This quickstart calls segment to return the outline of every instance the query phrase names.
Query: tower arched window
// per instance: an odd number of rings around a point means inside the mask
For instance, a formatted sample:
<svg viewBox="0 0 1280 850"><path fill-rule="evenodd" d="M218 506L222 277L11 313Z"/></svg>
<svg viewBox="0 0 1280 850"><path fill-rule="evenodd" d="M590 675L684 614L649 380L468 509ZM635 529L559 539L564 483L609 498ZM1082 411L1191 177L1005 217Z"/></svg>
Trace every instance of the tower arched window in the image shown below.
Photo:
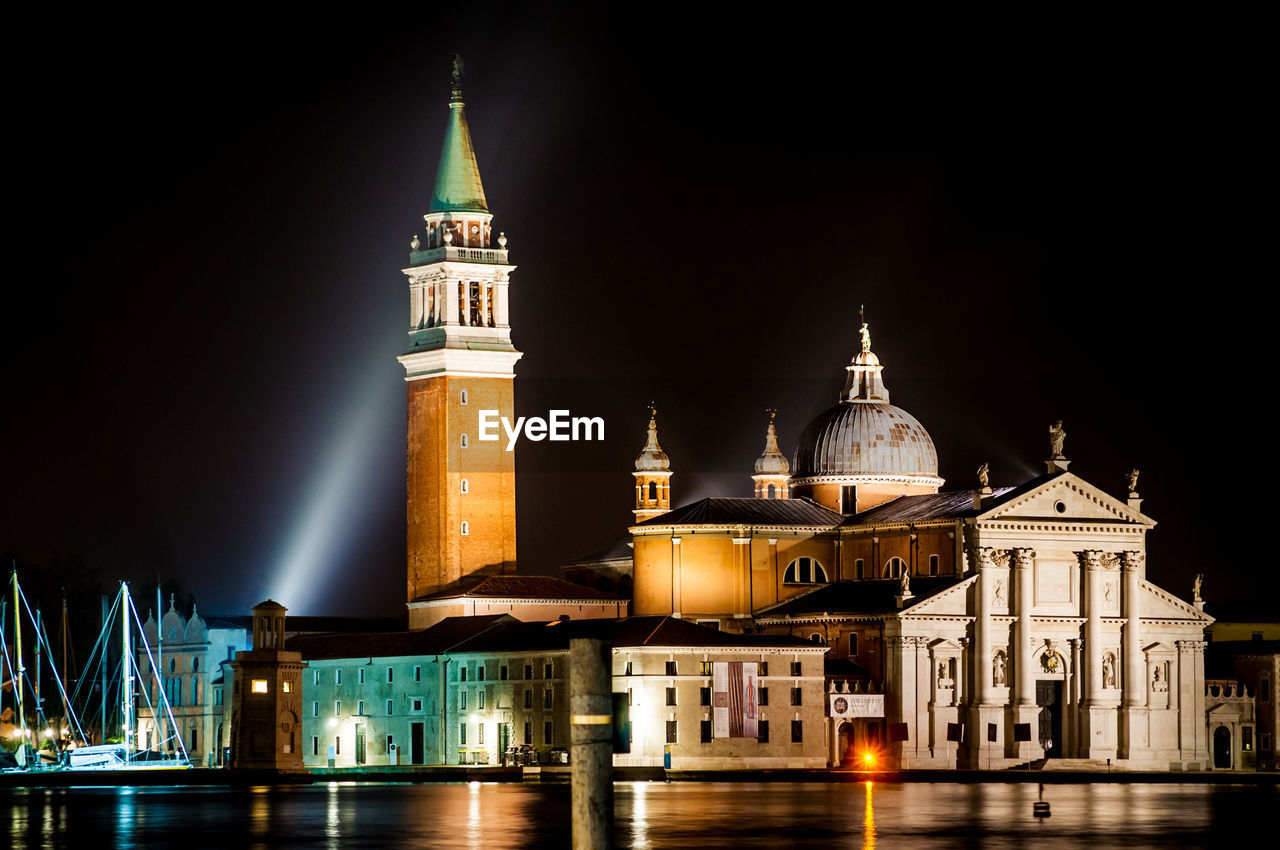
<svg viewBox="0 0 1280 850"><path fill-rule="evenodd" d="M468 405L468 391L464 388L460 393L460 405Z"/></svg>
<svg viewBox="0 0 1280 850"><path fill-rule="evenodd" d="M658 498L658 488L657 483L651 481L648 485L648 501L652 502L656 502Z"/></svg>
<svg viewBox="0 0 1280 850"><path fill-rule="evenodd" d="M929 573L931 576L935 576L939 574L939 557L936 553L929 556Z"/></svg>
<svg viewBox="0 0 1280 850"><path fill-rule="evenodd" d="M469 482L467 478L462 478L460 484L461 493L465 494L469 493Z"/></svg>
<svg viewBox="0 0 1280 850"><path fill-rule="evenodd" d="M793 584L813 584L826 583L828 579L824 569L815 559L808 557L801 557L792 561L788 566L784 574L784 583Z"/></svg>
<svg viewBox="0 0 1280 850"><path fill-rule="evenodd" d="M884 572L884 576L888 578L900 578L907 570L907 566L905 561L898 557L891 557L886 564Z"/></svg>
<svg viewBox="0 0 1280 850"><path fill-rule="evenodd" d="M855 564L855 577L858 579L864 579L864 559L856 559Z"/></svg>
<svg viewBox="0 0 1280 850"><path fill-rule="evenodd" d="M462 433L460 439L460 444L461 448L465 449L469 447L469 441L467 433Z"/></svg>
<svg viewBox="0 0 1280 850"><path fill-rule="evenodd" d="M461 528L460 532L463 537L469 535L469 521L461 521Z"/></svg>

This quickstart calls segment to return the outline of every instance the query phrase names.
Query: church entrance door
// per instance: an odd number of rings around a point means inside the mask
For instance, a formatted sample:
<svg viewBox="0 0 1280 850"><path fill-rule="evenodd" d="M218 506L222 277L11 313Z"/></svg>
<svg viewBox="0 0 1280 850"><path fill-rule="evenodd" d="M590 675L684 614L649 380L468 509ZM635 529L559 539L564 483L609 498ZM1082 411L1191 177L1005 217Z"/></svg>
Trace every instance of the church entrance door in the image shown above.
<svg viewBox="0 0 1280 850"><path fill-rule="evenodd" d="M1231 769L1231 732L1224 726L1220 726L1215 729L1213 738L1214 768Z"/></svg>
<svg viewBox="0 0 1280 850"><path fill-rule="evenodd" d="M411 733L410 760L411 764L419 765L424 763L424 724L420 722L415 722L410 724Z"/></svg>
<svg viewBox="0 0 1280 850"><path fill-rule="evenodd" d="M852 725L847 722L842 722L839 728L837 738L837 758L840 765L845 765L851 763L854 757L851 749L853 744L852 735Z"/></svg>
<svg viewBox="0 0 1280 850"><path fill-rule="evenodd" d="M1036 681L1036 703L1040 708L1038 730L1038 739L1040 746L1044 749L1046 758L1062 758L1062 681Z"/></svg>

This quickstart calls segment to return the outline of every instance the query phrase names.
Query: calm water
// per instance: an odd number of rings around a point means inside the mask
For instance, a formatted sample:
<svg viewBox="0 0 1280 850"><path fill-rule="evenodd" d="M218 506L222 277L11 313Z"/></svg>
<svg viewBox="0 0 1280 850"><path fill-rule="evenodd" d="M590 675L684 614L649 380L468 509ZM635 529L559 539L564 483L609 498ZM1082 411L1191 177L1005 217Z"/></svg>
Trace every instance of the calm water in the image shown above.
<svg viewBox="0 0 1280 850"><path fill-rule="evenodd" d="M994 848L1119 847L1253 846L1239 843L1271 821L1279 796L1274 788L1189 785L1046 785L1053 816L1046 821L1031 818L1036 784L618 783L616 787L616 840L619 847L653 848L702 847ZM13 847L347 848L352 847L567 847L568 785L460 784L393 785L332 783L312 786L247 788L96 788L0 791L0 805L8 809L8 843Z"/></svg>

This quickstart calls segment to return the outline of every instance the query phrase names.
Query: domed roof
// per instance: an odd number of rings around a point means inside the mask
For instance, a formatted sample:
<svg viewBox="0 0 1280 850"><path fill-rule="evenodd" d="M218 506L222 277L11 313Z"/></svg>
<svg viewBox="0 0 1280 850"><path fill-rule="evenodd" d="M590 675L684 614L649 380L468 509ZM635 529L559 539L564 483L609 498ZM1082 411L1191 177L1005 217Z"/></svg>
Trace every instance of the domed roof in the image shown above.
<svg viewBox="0 0 1280 850"><path fill-rule="evenodd" d="M773 421L773 413L767 429L765 449L755 462L754 467L755 473L759 475L786 475L789 471L789 463L778 447L776 431Z"/></svg>
<svg viewBox="0 0 1280 850"><path fill-rule="evenodd" d="M903 409L887 403L870 403L844 400L812 420L803 431L794 454L793 473L794 478L813 476L915 476L936 478L938 473L936 449L927 431L917 420Z"/></svg>
<svg viewBox="0 0 1280 850"><path fill-rule="evenodd" d="M656 422L656 410L651 409L651 417L648 427L647 442L643 449L637 456L634 467L637 472L670 472L668 455L663 452L658 442Z"/></svg>

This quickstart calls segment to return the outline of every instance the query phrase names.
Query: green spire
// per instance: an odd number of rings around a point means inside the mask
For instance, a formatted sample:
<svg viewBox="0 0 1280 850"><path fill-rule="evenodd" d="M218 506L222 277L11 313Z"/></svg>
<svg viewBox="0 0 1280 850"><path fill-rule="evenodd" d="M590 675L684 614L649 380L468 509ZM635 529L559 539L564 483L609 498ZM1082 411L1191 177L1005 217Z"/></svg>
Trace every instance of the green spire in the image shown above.
<svg viewBox="0 0 1280 850"><path fill-rule="evenodd" d="M428 213L453 212L489 212L465 113L460 84L462 75L461 57L454 55L449 119Z"/></svg>

